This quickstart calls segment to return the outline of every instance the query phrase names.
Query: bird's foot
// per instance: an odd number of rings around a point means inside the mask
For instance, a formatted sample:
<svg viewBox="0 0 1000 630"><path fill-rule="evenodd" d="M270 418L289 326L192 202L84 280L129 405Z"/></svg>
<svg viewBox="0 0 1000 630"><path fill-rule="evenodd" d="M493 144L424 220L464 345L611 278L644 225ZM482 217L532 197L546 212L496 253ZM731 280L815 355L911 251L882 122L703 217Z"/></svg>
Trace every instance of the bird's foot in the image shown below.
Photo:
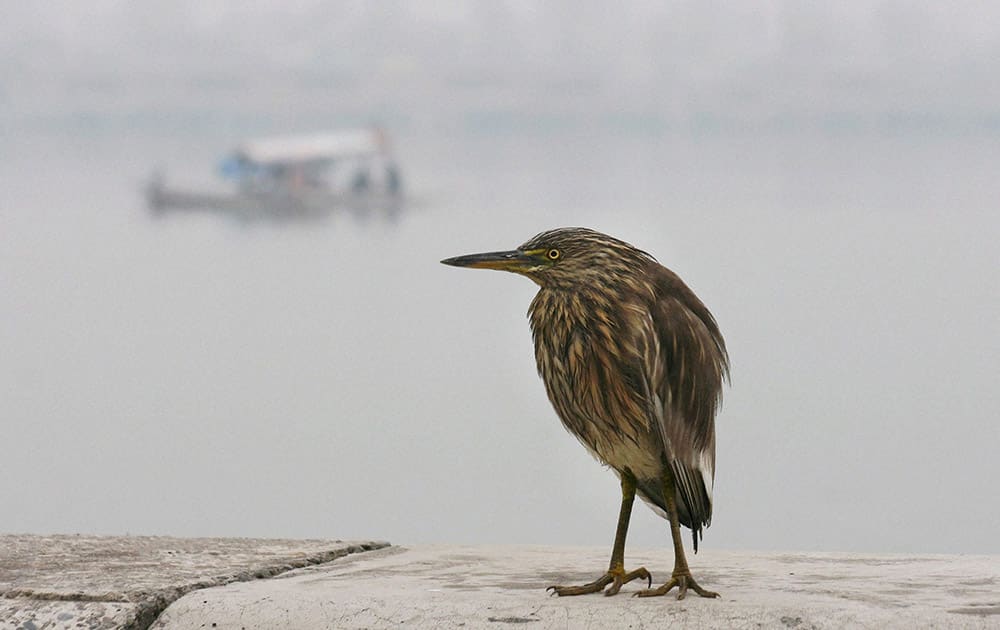
<svg viewBox="0 0 1000 630"><path fill-rule="evenodd" d="M617 595L623 585L637 578L646 579L647 585L651 587L652 579L651 575L645 568L641 567L630 572L625 572L623 568L611 569L597 579L589 583L578 586L551 586L545 589L559 596L569 596L593 593L604 591L605 596ZM604 590L608 584L612 584L610 588Z"/></svg>
<svg viewBox="0 0 1000 630"><path fill-rule="evenodd" d="M689 588L700 596L708 598L717 598L721 596L718 593L706 590L699 586L688 569L680 570L675 570L669 581L658 588L643 590L635 593L634 596L641 597L649 597L665 595L676 586L678 590L677 600L683 600Z"/></svg>

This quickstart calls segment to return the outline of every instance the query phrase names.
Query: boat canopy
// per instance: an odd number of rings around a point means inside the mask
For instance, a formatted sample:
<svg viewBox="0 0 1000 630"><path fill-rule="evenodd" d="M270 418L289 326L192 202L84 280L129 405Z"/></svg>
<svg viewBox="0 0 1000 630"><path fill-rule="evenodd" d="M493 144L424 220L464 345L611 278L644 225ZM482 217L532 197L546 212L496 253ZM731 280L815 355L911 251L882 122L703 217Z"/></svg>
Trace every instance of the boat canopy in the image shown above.
<svg viewBox="0 0 1000 630"><path fill-rule="evenodd" d="M383 132L376 128L307 135L263 138L248 141L236 148L236 156L257 165L286 164L296 164L327 161L336 159L369 157L385 153L387 148L386 138Z"/></svg>

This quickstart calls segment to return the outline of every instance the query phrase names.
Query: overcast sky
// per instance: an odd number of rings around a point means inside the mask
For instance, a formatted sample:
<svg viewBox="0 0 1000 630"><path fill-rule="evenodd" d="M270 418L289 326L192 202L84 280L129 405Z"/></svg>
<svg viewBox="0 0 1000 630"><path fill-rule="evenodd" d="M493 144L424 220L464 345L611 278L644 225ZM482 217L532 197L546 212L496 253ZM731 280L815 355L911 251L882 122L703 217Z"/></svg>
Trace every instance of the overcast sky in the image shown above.
<svg viewBox="0 0 1000 630"><path fill-rule="evenodd" d="M635 3L483 2L388 3L346 2L232 3L187 1L154 3L90 2L8 3L0 28L0 100L16 110L54 107L68 97L86 108L151 107L181 91L189 103L214 98L228 99L249 86L269 87L272 100L303 99L302 89L327 90L341 103L371 105L405 96L407 107L423 111L478 99L495 107L521 106L565 112L598 106L675 115L716 112L752 120L784 115L875 113L995 121L1000 85L993 80L1000 51L1000 7L990 2L893 2L804 3L778 0L710 5L698 2ZM454 97L442 103L442 89Z"/></svg>

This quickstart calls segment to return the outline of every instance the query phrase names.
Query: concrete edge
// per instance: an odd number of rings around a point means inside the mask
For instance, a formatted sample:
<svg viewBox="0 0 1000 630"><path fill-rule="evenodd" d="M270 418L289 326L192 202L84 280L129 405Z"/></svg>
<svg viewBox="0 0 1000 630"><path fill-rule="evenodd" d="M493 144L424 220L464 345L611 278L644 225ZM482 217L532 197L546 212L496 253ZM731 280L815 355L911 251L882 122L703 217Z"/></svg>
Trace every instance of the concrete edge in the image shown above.
<svg viewBox="0 0 1000 630"><path fill-rule="evenodd" d="M109 594L105 596L81 593L63 593L23 589L11 589L0 594L5 599L29 599L39 601L98 602L105 603L127 603L135 606L134 618L121 630L148 630L167 607L183 596L195 591L229 584L270 578L296 569L328 563L346 556L391 547L391 543L384 541L369 541L293 559L283 560L276 564L210 577L186 584L149 590L128 591L123 598Z"/></svg>
<svg viewBox="0 0 1000 630"><path fill-rule="evenodd" d="M137 593L142 598L137 602L136 619L121 630L148 630L164 610L175 601L190 592L237 582L244 582L270 578L300 568L327 563L346 556L389 547L390 543L383 541L372 541L320 553L283 563L279 565L244 571L235 574L219 576L191 584L159 590L147 593Z"/></svg>

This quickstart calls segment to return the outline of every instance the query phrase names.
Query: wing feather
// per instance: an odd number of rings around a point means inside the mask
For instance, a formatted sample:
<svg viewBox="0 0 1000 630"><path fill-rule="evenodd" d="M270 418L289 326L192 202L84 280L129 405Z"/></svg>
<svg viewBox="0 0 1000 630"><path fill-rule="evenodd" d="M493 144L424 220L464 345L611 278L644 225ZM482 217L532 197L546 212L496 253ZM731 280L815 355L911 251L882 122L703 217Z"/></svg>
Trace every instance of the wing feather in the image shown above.
<svg viewBox="0 0 1000 630"><path fill-rule="evenodd" d="M728 356L716 322L706 307L675 274L657 265L660 270L655 297L640 328L640 338L637 344L643 357L651 423L658 428L664 447L664 457L675 478L679 521L693 531L696 552L702 528L710 525L715 466L715 415L720 403L723 380L728 379Z"/></svg>

